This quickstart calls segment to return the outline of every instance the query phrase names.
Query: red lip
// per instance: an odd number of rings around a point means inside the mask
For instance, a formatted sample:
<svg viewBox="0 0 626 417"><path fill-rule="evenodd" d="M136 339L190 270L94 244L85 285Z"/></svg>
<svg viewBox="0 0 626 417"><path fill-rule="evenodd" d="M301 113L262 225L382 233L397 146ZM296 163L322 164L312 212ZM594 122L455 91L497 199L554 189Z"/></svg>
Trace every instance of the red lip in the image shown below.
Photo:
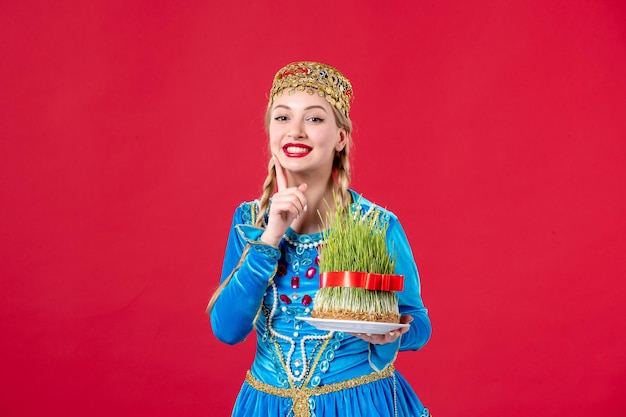
<svg viewBox="0 0 626 417"><path fill-rule="evenodd" d="M286 156L296 158L303 157L308 155L312 149L311 147L306 145L300 144L288 143L283 146L283 151Z"/></svg>

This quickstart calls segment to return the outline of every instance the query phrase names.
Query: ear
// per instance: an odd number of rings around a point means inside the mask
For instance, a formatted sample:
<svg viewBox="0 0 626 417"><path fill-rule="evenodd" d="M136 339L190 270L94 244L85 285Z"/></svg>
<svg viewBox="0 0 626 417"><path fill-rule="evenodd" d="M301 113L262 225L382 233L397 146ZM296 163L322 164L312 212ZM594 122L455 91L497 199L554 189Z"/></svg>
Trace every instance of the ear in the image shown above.
<svg viewBox="0 0 626 417"><path fill-rule="evenodd" d="M348 135L345 129L340 129L339 132L339 137L337 142L335 148L336 151L341 152L345 147L347 143L348 137Z"/></svg>

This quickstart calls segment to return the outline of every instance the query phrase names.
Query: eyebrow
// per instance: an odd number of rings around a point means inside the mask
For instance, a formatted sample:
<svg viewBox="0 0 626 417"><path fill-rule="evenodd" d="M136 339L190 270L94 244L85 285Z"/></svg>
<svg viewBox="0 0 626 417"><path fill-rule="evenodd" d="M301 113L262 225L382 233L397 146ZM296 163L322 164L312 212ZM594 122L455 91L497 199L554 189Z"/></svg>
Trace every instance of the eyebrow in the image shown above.
<svg viewBox="0 0 626 417"><path fill-rule="evenodd" d="M304 110L319 109L324 110L322 111L326 112L326 110L323 106L319 105L313 105L305 108ZM288 110L292 110L289 106L280 104L279 104L275 106L273 110L280 108L283 108Z"/></svg>

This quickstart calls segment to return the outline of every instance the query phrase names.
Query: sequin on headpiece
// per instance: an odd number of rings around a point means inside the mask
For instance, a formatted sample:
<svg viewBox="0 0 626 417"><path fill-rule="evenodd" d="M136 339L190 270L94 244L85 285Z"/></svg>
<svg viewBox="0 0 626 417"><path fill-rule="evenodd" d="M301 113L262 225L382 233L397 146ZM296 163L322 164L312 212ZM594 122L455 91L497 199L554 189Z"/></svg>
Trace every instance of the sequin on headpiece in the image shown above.
<svg viewBox="0 0 626 417"><path fill-rule="evenodd" d="M326 64L315 62L295 62L287 65L279 70L276 74L270 92L270 105L286 89L292 89L295 91L306 91L310 94L317 94L325 99L343 113L347 117L350 110L350 105L353 98L353 92L352 87L348 79L336 69Z"/></svg>

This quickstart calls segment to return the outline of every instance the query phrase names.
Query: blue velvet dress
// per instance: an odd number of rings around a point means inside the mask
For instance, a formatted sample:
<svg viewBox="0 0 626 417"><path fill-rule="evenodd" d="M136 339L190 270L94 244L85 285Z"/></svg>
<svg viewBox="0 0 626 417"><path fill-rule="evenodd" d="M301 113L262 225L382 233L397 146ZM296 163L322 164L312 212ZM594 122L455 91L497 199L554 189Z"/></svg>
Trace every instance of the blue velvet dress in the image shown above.
<svg viewBox="0 0 626 417"><path fill-rule="evenodd" d="M317 242L322 241L321 233L299 235L289 228L278 249L259 241L263 229L253 226L259 214L257 202L244 202L236 209L227 245L221 281L232 275L231 280L224 288L210 313L213 332L219 340L232 345L242 341L254 330L256 337L256 355L233 409L233 416L294 417L371 416L392 417L401 416L424 417L430 415L407 382L392 366L399 351L420 349L431 336L431 324L421 298L418 272L405 232L395 215L351 191L353 202L351 209L369 213L377 212L378 219L387 223L387 244L397 255L395 273L404 275L404 290L398 294L400 313L412 315L411 329L394 343L376 346L343 332L319 330L298 318L310 316L319 282Z"/></svg>

